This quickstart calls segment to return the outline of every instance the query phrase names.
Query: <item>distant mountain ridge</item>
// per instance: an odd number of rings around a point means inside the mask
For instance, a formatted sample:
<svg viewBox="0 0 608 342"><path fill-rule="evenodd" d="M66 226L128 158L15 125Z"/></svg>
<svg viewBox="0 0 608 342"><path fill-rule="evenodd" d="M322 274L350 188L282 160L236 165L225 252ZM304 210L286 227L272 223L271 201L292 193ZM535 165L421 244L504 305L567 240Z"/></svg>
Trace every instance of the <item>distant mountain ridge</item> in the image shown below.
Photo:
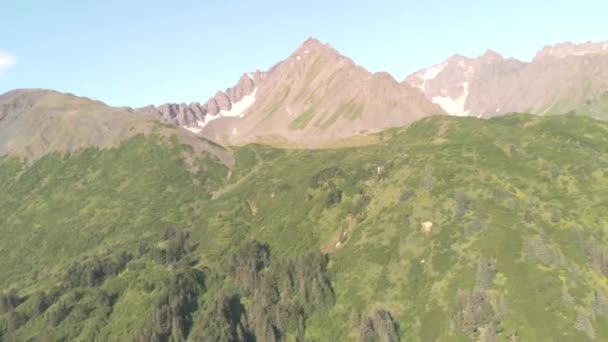
<svg viewBox="0 0 608 342"><path fill-rule="evenodd" d="M513 58L506 59L497 53L490 50L480 57L470 58L458 55L453 56L441 63L414 73L405 78L405 82L422 90L431 101L439 105L447 112L453 115L473 116L485 118L515 112L525 112L542 115L575 112L599 118L607 117L608 101L608 42L575 44L570 42L544 47L531 62L527 63Z"/></svg>
<svg viewBox="0 0 608 342"><path fill-rule="evenodd" d="M44 90L19 90L3 94L0 99L0 154L11 152L30 158L36 158L51 150L70 151L85 146L113 146L134 132L144 132L140 125L149 125L149 119L159 119L190 131L200 138L209 139L225 145L238 145L256 142L286 147L316 148L341 145L366 144L370 142L369 134L393 127L400 127L429 116L446 114L487 118L515 112L522 112L543 115L574 112L597 118L608 118L608 42L574 44L569 42L544 47L530 63L511 58L505 58L491 49L476 58L455 55L438 64L411 74L401 83L385 72L371 73L329 45L311 37L285 59L267 70L244 73L233 87L220 91L206 101L187 104L170 103L133 109L110 107L100 102ZM182 137L189 134L179 130ZM67 127L78 127L70 132Z"/></svg>
<svg viewBox="0 0 608 342"><path fill-rule="evenodd" d="M221 147L203 138L194 136L180 128L161 126L156 118L138 113L126 108L111 107L99 101L49 90L37 89L22 89L0 94L0 157L7 155L15 156L29 160L36 160L51 152L70 153L89 147L106 148L116 148L123 142L139 134L149 134L155 132L162 135L175 135L181 143L191 146L195 153L207 152L214 156L224 164L232 165L233 157Z"/></svg>
<svg viewBox="0 0 608 342"><path fill-rule="evenodd" d="M539 60L546 57L550 57L563 58L573 56L581 56L593 54L603 54L608 55L608 42L589 42L577 44L570 42L566 42L553 45L548 45L538 52L534 59L535 60Z"/></svg>

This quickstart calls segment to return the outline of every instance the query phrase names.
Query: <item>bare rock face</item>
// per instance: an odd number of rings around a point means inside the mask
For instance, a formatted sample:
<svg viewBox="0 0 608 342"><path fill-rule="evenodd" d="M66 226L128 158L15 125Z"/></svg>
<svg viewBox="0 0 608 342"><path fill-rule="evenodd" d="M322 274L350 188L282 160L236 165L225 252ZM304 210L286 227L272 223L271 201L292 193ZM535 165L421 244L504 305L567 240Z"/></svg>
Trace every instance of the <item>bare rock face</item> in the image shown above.
<svg viewBox="0 0 608 342"><path fill-rule="evenodd" d="M184 104L180 104L178 108L178 112L177 119L178 122L184 122L187 126L196 124L197 117L196 117L194 113L190 107Z"/></svg>
<svg viewBox="0 0 608 342"><path fill-rule="evenodd" d="M235 99L234 103L235 102L241 101L243 97L252 93L255 87L254 80L253 82L252 76L248 75L243 75L240 79L238 84L237 85L234 89Z"/></svg>
<svg viewBox="0 0 608 342"><path fill-rule="evenodd" d="M581 44L565 43L546 47L539 52L532 62L527 63L511 58L507 59L490 50L477 58L472 58L456 55L439 64L419 71L407 77L405 82L423 91L429 100L439 105L449 114L482 117L489 117L514 112L527 112L537 114L559 114L573 111L597 117L605 116L608 101L608 43L587 43Z"/></svg>
<svg viewBox="0 0 608 342"><path fill-rule="evenodd" d="M231 109L232 107L231 102L226 93L222 92L223 91L218 91L214 97L215 101L217 104L220 110L224 110L227 111Z"/></svg>
<svg viewBox="0 0 608 342"><path fill-rule="evenodd" d="M162 118L168 121L172 120L176 115L176 114L172 105L170 104L165 104L156 108L152 106L146 107L141 109L139 109L143 111L148 110L153 111L151 110L156 110L160 114Z"/></svg>
<svg viewBox="0 0 608 342"><path fill-rule="evenodd" d="M170 122L179 126L183 126L188 127L196 125L198 121L203 119L206 113L206 108L196 102L189 105L183 104L164 104L158 107L149 106L137 109L137 111L151 113L151 114L160 116L165 121Z"/></svg>
<svg viewBox="0 0 608 342"><path fill-rule="evenodd" d="M206 115L207 111L207 109L199 103L198 102L194 102L189 106L192 111L197 118L202 118Z"/></svg>
<svg viewBox="0 0 608 342"><path fill-rule="evenodd" d="M206 102L207 113L211 115L216 115L219 113L220 109L215 98L211 98Z"/></svg>
<svg viewBox="0 0 608 342"><path fill-rule="evenodd" d="M241 77L237 85L224 91L219 91L203 105L198 102L192 102L190 105L170 103L164 104L157 107L149 106L136 109L135 111L144 112L161 117L163 120L189 129L194 132L198 132L211 120L210 116L214 118L223 111L230 112L234 105L253 93L256 88L256 80L263 80L264 76L263 72L258 72L245 74Z"/></svg>

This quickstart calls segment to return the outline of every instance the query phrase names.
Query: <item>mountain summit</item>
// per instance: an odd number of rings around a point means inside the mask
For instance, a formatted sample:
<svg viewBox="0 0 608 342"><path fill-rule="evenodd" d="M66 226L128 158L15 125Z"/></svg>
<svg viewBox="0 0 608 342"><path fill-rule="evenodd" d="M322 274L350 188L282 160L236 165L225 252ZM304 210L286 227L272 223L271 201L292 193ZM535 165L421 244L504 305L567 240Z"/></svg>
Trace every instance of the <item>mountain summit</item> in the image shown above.
<svg viewBox="0 0 608 342"><path fill-rule="evenodd" d="M204 105L196 103L188 105L169 104L158 107L147 107L140 110L154 113L177 124L225 143L236 144L259 141L287 143L292 146L320 146L351 136L380 130L386 128L404 125L426 116L444 113L441 108L427 100L423 93L407 84L401 84L386 73L371 73L356 64L329 45L310 37L287 58L266 71L245 74L234 88L218 93Z"/></svg>

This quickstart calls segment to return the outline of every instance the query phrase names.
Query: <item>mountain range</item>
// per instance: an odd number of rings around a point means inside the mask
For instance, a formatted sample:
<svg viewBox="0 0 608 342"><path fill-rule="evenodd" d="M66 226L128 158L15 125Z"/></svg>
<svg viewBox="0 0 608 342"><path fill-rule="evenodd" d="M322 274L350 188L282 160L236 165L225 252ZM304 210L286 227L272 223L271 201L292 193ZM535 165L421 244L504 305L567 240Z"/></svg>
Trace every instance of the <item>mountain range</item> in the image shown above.
<svg viewBox="0 0 608 342"><path fill-rule="evenodd" d="M445 114L486 118L516 112L523 112L541 115L575 112L603 119L608 103L608 43L559 44L544 47L529 64L513 58L505 58L491 50L476 58L455 55L438 64L413 73L400 83L386 73L371 73L340 54L329 45L310 38L286 59L265 72L259 71L244 74L235 87L217 93L204 104L167 104L136 109L157 115L167 121L229 144L241 144L254 141L261 141L290 146L319 147L345 138L405 125L423 117Z"/></svg>
<svg viewBox="0 0 608 342"><path fill-rule="evenodd" d="M370 143L371 134L387 128L404 126L422 118L434 115L453 115L485 118L517 112L541 115L572 113L605 119L608 106L608 43L559 44L544 47L530 63L511 58L505 58L491 50L476 58L455 55L438 64L411 74L400 83L386 72L370 73L328 45L311 37L289 56L266 71L244 73L235 86L218 92L204 103L169 103L158 106L110 108L97 101L68 101L93 114L103 112L120 113L120 119L106 119L106 129L118 138L129 123L114 129L118 121L157 118L185 129L203 138L225 145L241 145L253 142L260 142L277 146L309 148ZM8 142L11 129L0 130L0 152L14 150L22 154L38 154L35 149L43 150L45 135L52 134L52 118L46 117L44 123L22 114L19 120L30 120L29 124L20 128L26 137L43 141ZM48 91L18 90L0 96L0 112L8 113L11 108L31 108L26 103L49 98ZM70 151L70 143L77 147L99 135L84 128L71 133L83 135L71 137L64 149ZM9 118L2 114L0 124L8 125ZM64 116L58 120L71 120ZM43 128L46 133L38 134ZM64 102L55 98L56 103Z"/></svg>

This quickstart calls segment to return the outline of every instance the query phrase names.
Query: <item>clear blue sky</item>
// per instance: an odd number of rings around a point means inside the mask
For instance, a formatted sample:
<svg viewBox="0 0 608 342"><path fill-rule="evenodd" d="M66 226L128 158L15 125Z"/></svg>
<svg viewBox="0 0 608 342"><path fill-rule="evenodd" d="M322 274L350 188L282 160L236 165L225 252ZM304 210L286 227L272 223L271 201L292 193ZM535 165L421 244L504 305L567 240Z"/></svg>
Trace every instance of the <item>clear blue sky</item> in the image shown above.
<svg viewBox="0 0 608 342"><path fill-rule="evenodd" d="M528 60L545 44L567 41L608 40L608 0L570 0L470 0L332 1L326 0L288 1L272 0L249 1L227 0L176 1L83 0L65 1L0 0L0 93L15 88L49 88L99 99L112 105L142 106L151 103L205 101L217 90L232 86L244 72L267 68L286 57L311 35L330 44L370 71L388 71L399 81L411 72L436 63L456 53L477 57L489 47L506 56Z"/></svg>

